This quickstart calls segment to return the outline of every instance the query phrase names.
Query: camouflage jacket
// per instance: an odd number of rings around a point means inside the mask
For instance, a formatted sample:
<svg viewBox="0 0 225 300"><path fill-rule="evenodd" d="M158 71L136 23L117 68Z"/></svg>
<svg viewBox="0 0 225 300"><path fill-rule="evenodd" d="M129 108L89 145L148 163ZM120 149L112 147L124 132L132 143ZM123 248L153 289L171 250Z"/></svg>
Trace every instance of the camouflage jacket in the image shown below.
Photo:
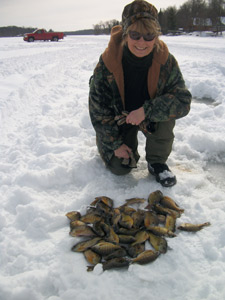
<svg viewBox="0 0 225 300"><path fill-rule="evenodd" d="M91 121L96 132L97 144L100 153L103 159L107 162L111 159L115 150L123 144L123 140L120 128L114 119L116 115L120 115L123 110L125 110L124 103L124 84L122 62L123 49L122 40L122 28L118 25L113 28L108 46L100 58L93 75L90 79L89 104L89 110ZM148 72L148 82L147 82L150 99L147 98L143 106L146 118L145 122L163 122L184 117L190 111L191 95L187 89L177 62L174 57L170 54L166 45L161 40L161 51L154 50L152 64Z"/></svg>

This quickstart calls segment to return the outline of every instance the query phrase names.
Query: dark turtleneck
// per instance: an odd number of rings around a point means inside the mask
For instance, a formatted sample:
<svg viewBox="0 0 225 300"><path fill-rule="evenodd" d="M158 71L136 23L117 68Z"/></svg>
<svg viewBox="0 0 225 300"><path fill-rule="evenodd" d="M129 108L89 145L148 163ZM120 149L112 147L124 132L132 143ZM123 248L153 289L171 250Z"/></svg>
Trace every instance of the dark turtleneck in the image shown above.
<svg viewBox="0 0 225 300"><path fill-rule="evenodd" d="M124 74L124 78L125 100L125 109L130 112L131 111L139 108L143 105L146 100L150 98L148 91L147 82L148 71L150 66L151 66L152 62L153 53L152 52L148 55L142 58L137 57L131 53L127 46L124 46L122 62Z"/></svg>

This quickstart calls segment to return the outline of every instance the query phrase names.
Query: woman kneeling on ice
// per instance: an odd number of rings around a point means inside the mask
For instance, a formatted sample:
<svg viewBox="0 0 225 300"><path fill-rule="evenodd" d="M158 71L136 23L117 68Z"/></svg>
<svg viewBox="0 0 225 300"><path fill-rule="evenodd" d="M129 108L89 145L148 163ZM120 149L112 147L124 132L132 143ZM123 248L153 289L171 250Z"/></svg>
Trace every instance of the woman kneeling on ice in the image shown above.
<svg viewBox="0 0 225 300"><path fill-rule="evenodd" d="M89 109L91 120L96 133L96 140L98 149L103 160L110 171L117 175L123 175L129 173L139 160L137 135L138 130L142 130L146 137L146 157L149 172L164 186L169 187L176 184L176 177L167 166L166 161L171 152L174 138L173 130L176 119L186 116L190 110L191 94L187 89L176 59L169 52L166 44L159 39L160 31L157 9L148 2L141 0L136 0L124 7L122 15L122 26L118 25L112 28L110 41L107 48L101 56L99 61L90 80Z"/></svg>

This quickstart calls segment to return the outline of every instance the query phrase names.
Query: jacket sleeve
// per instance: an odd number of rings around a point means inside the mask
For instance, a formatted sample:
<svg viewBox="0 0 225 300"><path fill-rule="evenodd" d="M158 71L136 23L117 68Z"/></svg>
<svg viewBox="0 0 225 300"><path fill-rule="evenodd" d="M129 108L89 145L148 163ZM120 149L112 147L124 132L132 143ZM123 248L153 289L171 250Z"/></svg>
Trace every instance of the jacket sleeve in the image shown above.
<svg viewBox="0 0 225 300"><path fill-rule="evenodd" d="M191 94L185 86L185 81L184 83L183 77L177 62L173 55L169 54L168 60L165 65L161 67L157 93L155 98L145 101L144 105L143 105L145 113L146 119L151 122L161 122L168 121L174 119L178 119L183 117L189 113L192 96Z"/></svg>
<svg viewBox="0 0 225 300"><path fill-rule="evenodd" d="M112 156L113 151L120 147L123 143L119 128L117 124L114 119L115 115L115 108L113 104L113 93L110 85L107 79L107 74L110 75L100 58L100 61L96 67L93 75L90 80L89 101L89 112L92 124L96 132L97 137L101 144L101 147L105 148L105 152L109 152L109 157Z"/></svg>

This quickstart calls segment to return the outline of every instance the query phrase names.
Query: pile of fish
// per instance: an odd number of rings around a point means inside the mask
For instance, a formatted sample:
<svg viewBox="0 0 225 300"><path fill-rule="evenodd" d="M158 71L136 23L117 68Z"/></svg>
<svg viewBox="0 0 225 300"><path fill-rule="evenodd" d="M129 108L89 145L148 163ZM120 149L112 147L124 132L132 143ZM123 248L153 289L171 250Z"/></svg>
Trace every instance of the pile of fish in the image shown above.
<svg viewBox="0 0 225 300"><path fill-rule="evenodd" d="M144 264L152 262L162 253L166 253L168 248L166 237L171 238L176 237L176 223L176 219L180 217L184 210L178 206L172 198L163 195L161 191L158 190L149 194L148 199L138 198L133 198L125 200L125 204L118 207L114 208L113 201L111 198L105 196L97 197L87 208L86 214L84 215L77 211L68 212L66 215L70 221L70 235L73 237L82 237L83 240L75 244L71 250L75 252L82 252L88 262L92 265L88 267L88 271L93 270L95 265L101 263L104 270L115 268L126 267L133 263ZM182 230L195 232L211 224L208 222L201 224L196 224L184 223L177 227L177 229ZM133 208L143 206L145 208Z"/></svg>

